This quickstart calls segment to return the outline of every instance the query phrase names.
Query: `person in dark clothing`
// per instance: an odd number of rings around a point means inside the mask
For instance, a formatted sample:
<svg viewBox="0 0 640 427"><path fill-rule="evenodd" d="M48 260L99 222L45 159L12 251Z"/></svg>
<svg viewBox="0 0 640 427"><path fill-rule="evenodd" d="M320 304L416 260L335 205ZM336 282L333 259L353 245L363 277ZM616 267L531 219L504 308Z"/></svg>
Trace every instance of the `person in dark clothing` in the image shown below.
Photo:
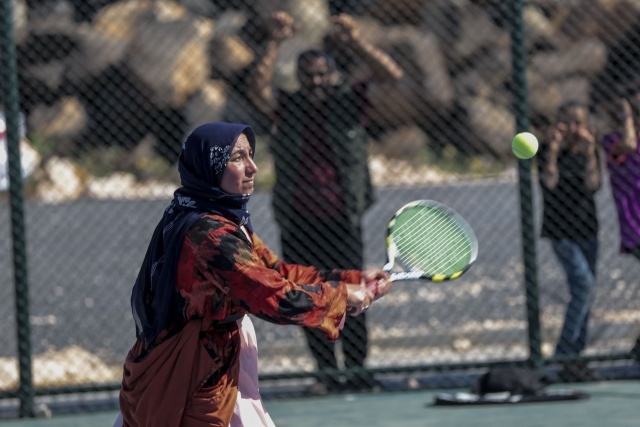
<svg viewBox="0 0 640 427"><path fill-rule="evenodd" d="M368 136L365 129L367 102L366 95L368 82L336 81L337 72L334 59L321 49L310 49L300 54L297 61L297 75L301 88L295 92L277 91L271 84L280 42L293 35L296 25L292 17L285 12L276 12L270 17L265 48L250 72L248 92L256 107L269 117L274 125L270 148L275 162L276 181L272 192L275 217L280 229L283 258L289 262L328 268L332 267L359 269L363 267L363 246L360 219L375 200L368 167ZM362 39L353 19L347 15L333 16L334 36L368 64L375 78L396 83L403 78L404 73L388 55ZM346 368L363 368L367 352L366 315L347 319L341 338ZM334 344L310 328L304 328L305 334L312 354L320 371L339 369ZM366 375L349 376L345 385L335 376L326 376L312 390L318 393L375 387L374 379Z"/></svg>
<svg viewBox="0 0 640 427"><path fill-rule="evenodd" d="M566 274L570 295L570 300L566 310L563 327L555 349L555 356L570 356L579 355L587 345L589 316L595 292L598 248L598 224L595 195L601 186L602 176L601 156L596 141L596 136L590 126L588 109L578 102L570 101L559 108L556 122L541 149L539 157L540 177L543 199L543 222L541 236L550 239L553 250ZM592 374L583 364L565 364L562 376L571 381L591 378Z"/></svg>

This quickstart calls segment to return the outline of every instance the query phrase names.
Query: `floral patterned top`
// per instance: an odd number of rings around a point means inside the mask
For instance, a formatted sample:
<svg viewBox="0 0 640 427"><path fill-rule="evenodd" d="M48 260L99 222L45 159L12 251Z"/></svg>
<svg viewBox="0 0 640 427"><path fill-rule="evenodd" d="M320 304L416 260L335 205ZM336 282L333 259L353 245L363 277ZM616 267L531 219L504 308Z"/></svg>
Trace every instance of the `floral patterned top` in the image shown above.
<svg viewBox="0 0 640 427"><path fill-rule="evenodd" d="M173 390L172 401L188 401L187 411L199 411L198 402L204 401L207 413L228 418L232 415L238 381L241 341L238 322L232 321L248 313L273 323L312 327L322 329L329 339L337 340L340 325L346 311L347 283L361 283L361 270L338 270L324 271L311 267L285 263L254 233L247 233L234 222L218 215L208 214L196 221L185 236L179 259L172 310L167 328L160 333L152 345L144 347L139 339L130 352L125 365L125 374L120 398L121 410L131 419L147 415L144 410L155 411L153 417L160 419L177 410L167 406L166 411L159 411L151 394L163 394L168 386ZM201 347L209 357L196 356ZM194 326L200 330L192 340ZM150 386L151 382L163 386ZM183 408L181 403L175 407Z"/></svg>
<svg viewBox="0 0 640 427"><path fill-rule="evenodd" d="M237 314L251 314L273 323L313 327L323 330L330 339L338 339L338 326L346 310L346 283L360 283L361 272L357 270L340 270L322 271L314 267L289 264L279 260L277 256L255 233L248 235L235 223L218 215L205 215L192 226L185 238L178 264L176 288L182 298L175 299L181 303L180 311L184 320L203 318L206 329L215 329L218 322Z"/></svg>
<svg viewBox="0 0 640 427"><path fill-rule="evenodd" d="M281 260L255 233L247 234L236 223L217 215L206 215L193 224L185 239L179 260L176 283L176 290L181 298L174 298L175 306L168 330L194 319L202 319L203 341L213 358L220 358L223 366L231 366L238 355L236 349L238 345L234 322L225 323L224 320L249 313L272 323L312 327L322 329L328 338L334 340L338 338L340 324L345 314L347 296L346 283L360 283L361 270L339 270L323 271L314 267L289 264Z"/></svg>

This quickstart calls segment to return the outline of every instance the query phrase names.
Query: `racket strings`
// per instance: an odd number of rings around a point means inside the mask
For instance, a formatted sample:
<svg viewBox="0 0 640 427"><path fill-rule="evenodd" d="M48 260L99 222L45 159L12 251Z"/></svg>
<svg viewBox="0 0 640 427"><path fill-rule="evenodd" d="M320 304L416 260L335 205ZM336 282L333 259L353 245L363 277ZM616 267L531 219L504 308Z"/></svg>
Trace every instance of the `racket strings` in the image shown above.
<svg viewBox="0 0 640 427"><path fill-rule="evenodd" d="M399 252L399 256L403 264L427 270L427 269L439 272L444 272L466 258L466 254L468 246L465 242L460 240L458 237L462 236L459 231L454 228L453 230L447 230L448 235L441 235L438 233L439 238L434 238L435 233L424 232L412 238L417 239L414 243L407 246L403 245ZM427 248L430 252L423 252ZM428 245L424 244L428 241Z"/></svg>
<svg viewBox="0 0 640 427"><path fill-rule="evenodd" d="M430 209L422 208L407 216L391 233L397 246L400 262L406 266L435 272L439 274L454 273L451 269L459 264L465 265L468 260L471 251L467 234L453 219L442 214L437 219Z"/></svg>
<svg viewBox="0 0 640 427"><path fill-rule="evenodd" d="M443 270L455 264L465 257L468 246L465 240L465 236L458 226L447 217L441 217L431 224L433 228L425 227L420 227L423 231L416 236L413 245L407 247L407 251L412 252L420 252L416 249L424 247L427 242L430 252L426 253L422 259L425 263L431 263L434 269L439 270ZM424 217L423 211L413 216L420 214Z"/></svg>
<svg viewBox="0 0 640 427"><path fill-rule="evenodd" d="M430 266L432 271L444 272L457 264L466 258L467 245L462 241L456 238L460 235L456 236L451 234L440 239L432 239L433 234L423 233L420 237L425 240L429 240L431 244L429 248L431 252L423 254L419 260L409 255L412 251L412 247L407 247L404 251L407 255L401 254L401 258L405 260L404 262L415 266L425 270ZM413 244L413 247L421 247L421 242Z"/></svg>
<svg viewBox="0 0 640 427"><path fill-rule="evenodd" d="M462 260L466 265L466 261L468 250L468 245L465 239L465 235L460 230L456 224L452 223L447 223L447 228L440 239L433 239L434 233L428 234L425 233L423 239L432 241L432 253L427 254L424 263L432 263L434 270L445 271L457 265ZM444 253L445 257L441 257Z"/></svg>

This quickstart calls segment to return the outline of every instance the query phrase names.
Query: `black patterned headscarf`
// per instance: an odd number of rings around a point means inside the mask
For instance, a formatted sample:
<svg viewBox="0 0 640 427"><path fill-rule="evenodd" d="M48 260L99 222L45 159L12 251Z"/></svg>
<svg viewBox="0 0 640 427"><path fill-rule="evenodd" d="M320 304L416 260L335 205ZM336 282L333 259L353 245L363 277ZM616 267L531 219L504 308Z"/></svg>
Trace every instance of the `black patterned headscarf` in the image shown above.
<svg viewBox="0 0 640 427"><path fill-rule="evenodd" d="M154 232L132 292L131 302L137 338L143 337L146 345L151 344L160 332L166 327L174 291L178 261L184 238L193 223L204 215L210 213L221 215L252 231L247 205L250 195L228 194L219 187L231 152L240 134L246 135L252 150L255 151L255 136L253 130L247 125L227 123L207 123L195 129L183 143L178 165L182 185L174 194L174 198L165 211Z"/></svg>

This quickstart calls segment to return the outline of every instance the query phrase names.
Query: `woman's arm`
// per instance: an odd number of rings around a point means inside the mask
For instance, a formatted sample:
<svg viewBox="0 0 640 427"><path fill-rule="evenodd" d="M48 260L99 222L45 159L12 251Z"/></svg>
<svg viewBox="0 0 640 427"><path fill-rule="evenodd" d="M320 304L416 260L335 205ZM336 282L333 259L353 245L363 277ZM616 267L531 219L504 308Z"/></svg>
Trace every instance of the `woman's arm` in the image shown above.
<svg viewBox="0 0 640 427"><path fill-rule="evenodd" d="M187 301L185 312L211 316L215 319L223 319L240 309L274 323L289 324L318 328L324 331L328 338L336 339L339 332L338 328L348 306L354 306L359 313L375 299L373 293L366 290L360 282L362 274L358 271L334 271L326 274L312 267L297 266L281 263L259 238L253 234L253 242L231 221L212 217L197 223L198 228L187 235L191 244L184 247L182 282L178 284L181 294Z"/></svg>

